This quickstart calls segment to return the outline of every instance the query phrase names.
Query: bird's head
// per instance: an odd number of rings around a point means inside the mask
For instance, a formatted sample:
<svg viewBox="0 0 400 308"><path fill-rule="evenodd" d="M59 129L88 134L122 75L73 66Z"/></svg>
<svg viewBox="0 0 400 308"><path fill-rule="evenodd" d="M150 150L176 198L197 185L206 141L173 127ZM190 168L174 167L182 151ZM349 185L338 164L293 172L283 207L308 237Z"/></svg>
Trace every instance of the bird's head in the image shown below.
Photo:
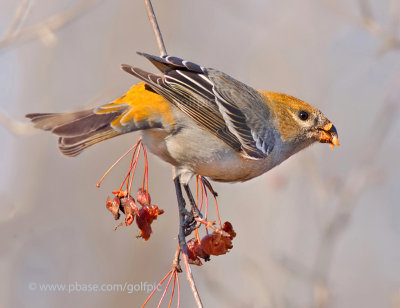
<svg viewBox="0 0 400 308"><path fill-rule="evenodd" d="M262 93L267 97L267 104L273 112L276 122L279 127L280 135L283 142L289 142L295 146L297 151L311 144L316 141L323 143L329 143L332 149L335 146L339 146L338 135L335 126L316 108L298 99L288 95L272 92L263 91Z"/></svg>

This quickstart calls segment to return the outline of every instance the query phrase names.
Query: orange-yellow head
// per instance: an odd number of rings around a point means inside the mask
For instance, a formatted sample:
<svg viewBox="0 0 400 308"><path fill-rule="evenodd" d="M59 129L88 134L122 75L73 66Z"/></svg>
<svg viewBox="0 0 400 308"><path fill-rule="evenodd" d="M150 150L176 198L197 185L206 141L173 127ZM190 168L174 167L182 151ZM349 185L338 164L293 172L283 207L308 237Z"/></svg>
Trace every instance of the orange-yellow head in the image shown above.
<svg viewBox="0 0 400 308"><path fill-rule="evenodd" d="M279 93L264 91L259 91L264 95L266 103L272 112L278 127L282 141L291 143L299 150L311 144L316 141L323 143L329 143L332 149L335 146L339 146L338 135L335 126L323 115L321 111L305 102L291 96Z"/></svg>

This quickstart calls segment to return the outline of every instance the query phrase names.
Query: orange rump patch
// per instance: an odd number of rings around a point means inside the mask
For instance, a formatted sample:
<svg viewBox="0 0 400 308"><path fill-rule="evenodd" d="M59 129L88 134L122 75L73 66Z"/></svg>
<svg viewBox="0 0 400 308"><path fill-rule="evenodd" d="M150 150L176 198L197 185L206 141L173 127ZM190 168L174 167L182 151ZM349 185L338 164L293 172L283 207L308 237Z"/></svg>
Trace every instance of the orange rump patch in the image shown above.
<svg viewBox="0 0 400 308"><path fill-rule="evenodd" d="M119 110L124 109L126 110L111 123L112 126L123 126L130 122L134 121L135 123L146 122L152 123L155 122L160 122L167 126L172 126L174 123L174 118L171 109L171 104L161 96L153 92L146 90L144 81L133 86L126 94L125 94L111 103L100 107L96 113L102 114Z"/></svg>

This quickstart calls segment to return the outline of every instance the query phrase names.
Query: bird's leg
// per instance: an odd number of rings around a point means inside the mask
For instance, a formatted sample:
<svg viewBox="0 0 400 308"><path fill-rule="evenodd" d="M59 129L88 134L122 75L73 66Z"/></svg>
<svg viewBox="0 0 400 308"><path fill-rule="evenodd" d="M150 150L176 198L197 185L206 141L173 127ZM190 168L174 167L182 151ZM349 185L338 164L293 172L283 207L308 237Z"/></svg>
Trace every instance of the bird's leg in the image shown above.
<svg viewBox="0 0 400 308"><path fill-rule="evenodd" d="M179 211L179 213L180 220L178 237L180 249L184 252L187 252L186 237L186 223L187 217L191 214L185 209L186 204L182 194L181 184L180 181L179 176L178 176L174 178L174 181L177 198Z"/></svg>
<svg viewBox="0 0 400 308"><path fill-rule="evenodd" d="M189 200L191 205L191 212L189 218L188 216L188 221L186 221L187 226L185 231L186 235L188 235L193 231L198 228L201 224L198 220L199 218L203 218L197 206L189 186L188 184L184 184L184 187Z"/></svg>
<svg viewBox="0 0 400 308"><path fill-rule="evenodd" d="M191 213L186 210L185 205L185 201L182 194L181 184L179 176L174 177L174 182L178 201L180 222L179 229L178 239L179 243L179 247L176 252L174 260L172 265L173 269L180 273L181 269L178 262L181 254L185 265L187 278L197 303L197 307L203 307L202 303L197 290L189 264L188 249L186 241L186 237L185 230L186 232L185 222L187 218Z"/></svg>

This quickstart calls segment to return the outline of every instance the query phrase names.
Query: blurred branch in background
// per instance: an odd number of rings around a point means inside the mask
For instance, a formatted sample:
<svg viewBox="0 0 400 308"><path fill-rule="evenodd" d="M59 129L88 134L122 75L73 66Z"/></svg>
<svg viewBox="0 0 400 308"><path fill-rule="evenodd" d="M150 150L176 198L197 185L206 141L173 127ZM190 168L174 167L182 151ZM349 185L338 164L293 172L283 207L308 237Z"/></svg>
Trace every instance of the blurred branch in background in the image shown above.
<svg viewBox="0 0 400 308"><path fill-rule="evenodd" d="M30 135L34 134L36 130L35 130L31 124L24 121L19 121L11 117L4 111L0 109L0 126L4 126L7 130L16 135Z"/></svg>
<svg viewBox="0 0 400 308"><path fill-rule="evenodd" d="M346 231L352 215L361 195L379 178L378 169L376 162L378 156L382 150L383 144L391 129L395 125L398 114L400 95L399 85L400 79L397 75L386 99L380 109L375 120L372 124L370 131L353 161L350 170L347 175L342 178L343 185L333 192L332 196L338 196L335 202L335 210L329 222L324 226L317 250L313 272L314 307L330 307L330 293L328 285L328 281L332 259L340 236ZM375 20L369 0L358 0L361 16L360 25L370 33L382 41L382 45L377 55L382 55L390 50L399 49L400 41L398 37L398 30L400 18L400 4L396 1L390 1L388 14L390 26L388 31ZM318 183L323 184L328 183L321 174ZM330 187L325 187L324 191L329 191Z"/></svg>
<svg viewBox="0 0 400 308"><path fill-rule="evenodd" d="M314 308L324 308L333 306L332 292L329 285L330 269L337 245L342 236L349 226L353 214L361 196L373 185L381 180L380 172L377 160L384 147L384 143L391 130L395 125L398 117L400 105L400 76L394 76L387 96L370 127L370 131L362 142L355 156L348 161L349 171L339 179L327 179L325 174L314 166L313 157L309 156L303 167L302 174L308 174L319 197L315 204L309 204L317 208L321 204L332 203L333 212L324 215L329 217L328 222L322 225L314 259L314 265L310 268L302 264L288 256L281 254L274 255L274 260L293 276L299 277L303 281L309 284L313 297L312 302ZM373 15L369 0L357 0L361 14L361 19L349 15L348 11L336 6L335 8L361 25L366 31L380 40L383 44L378 53L379 57L391 50L398 50L400 46L400 41L398 37L398 30L400 19L400 5L398 1L390 1L389 16L390 29L387 30L377 22ZM392 302L397 304L398 296L394 296ZM327 3L337 5L334 1L326 0Z"/></svg>
<svg viewBox="0 0 400 308"><path fill-rule="evenodd" d="M19 5L16 10L13 19L0 42L0 49L1 49L8 45L8 42L11 42L13 39L18 33L20 29L25 21L32 6L32 0L23 0Z"/></svg>
<svg viewBox="0 0 400 308"><path fill-rule="evenodd" d="M382 55L392 49L400 49L400 41L398 37L398 32L400 17L400 6L398 1L392 0L390 2L388 15L389 25L387 30L375 19L369 0L358 0L358 2L361 14L361 25L370 33L382 41L382 46L378 51L378 55Z"/></svg>
<svg viewBox="0 0 400 308"><path fill-rule="evenodd" d="M54 45L57 40L54 32L61 28L79 16L86 12L96 4L98 4L100 0L85 0L81 1L76 5L61 12L57 13L38 23L22 29L22 27L29 13L33 0L23 0L17 8L13 19L8 29L3 37L0 41L0 51L17 43L32 39L39 39L44 45L49 47Z"/></svg>
<svg viewBox="0 0 400 308"><path fill-rule="evenodd" d="M100 0L85 0L81 1L76 5L66 10L59 12L36 24L23 28L23 26L31 10L34 0L22 0L16 10L13 18L8 28L3 36L0 40L0 52L7 48L13 47L18 43L29 40L36 39L40 40L46 47L53 47L57 42L57 38L55 32L73 20L86 12L96 4L100 3ZM14 119L8 115L5 111L0 109L0 126L2 126L14 134L19 135L30 135L34 133L34 129L30 124Z"/></svg>
<svg viewBox="0 0 400 308"><path fill-rule="evenodd" d="M311 168L314 164L309 160L304 166L303 174L308 174L312 177L313 187L323 197L310 206L317 208L319 203L333 203L333 213L325 214L330 217L327 223L322 225L314 259L314 266L310 268L287 255L279 254L273 255L275 261L291 275L299 278L310 285L313 292L313 307L318 308L331 307L332 301L329 280L331 264L339 241L349 226L352 216L362 194L366 192L372 184L377 184L381 179L379 168L376 162L379 155L383 148L386 137L395 124L398 117L400 105L400 75L393 83L388 96L381 107L379 112L359 150L356 157L348 162L350 167L348 173L340 179L329 180L315 168Z"/></svg>
<svg viewBox="0 0 400 308"><path fill-rule="evenodd" d="M330 295L328 285L328 281L332 259L338 241L349 225L351 217L362 193L366 191L372 183L376 183L378 176L376 161L382 149L385 140L396 121L398 113L400 97L400 92L399 87L400 81L398 77L394 83L388 97L383 104L371 128L371 132L367 136L359 150L358 154L351 163L353 167L342 180L343 185L332 195L338 197L335 201L334 212L330 220L323 228L316 254L314 268L312 269L313 275L314 303L314 307L329 307ZM327 183L322 174L320 176L320 183ZM330 194L329 198L333 198Z"/></svg>
<svg viewBox="0 0 400 308"><path fill-rule="evenodd" d="M329 0L324 0L327 4L342 15L346 16L350 21L354 22L359 26L380 40L382 45L377 53L378 56L382 55L390 50L396 49L400 49L400 40L398 36L399 32L400 12L400 3L396 0L390 0L389 3L388 16L389 26L386 28L378 22L374 15L371 7L370 0L356 0L359 9L360 17L352 15L347 8L344 8L339 5L337 1Z"/></svg>

